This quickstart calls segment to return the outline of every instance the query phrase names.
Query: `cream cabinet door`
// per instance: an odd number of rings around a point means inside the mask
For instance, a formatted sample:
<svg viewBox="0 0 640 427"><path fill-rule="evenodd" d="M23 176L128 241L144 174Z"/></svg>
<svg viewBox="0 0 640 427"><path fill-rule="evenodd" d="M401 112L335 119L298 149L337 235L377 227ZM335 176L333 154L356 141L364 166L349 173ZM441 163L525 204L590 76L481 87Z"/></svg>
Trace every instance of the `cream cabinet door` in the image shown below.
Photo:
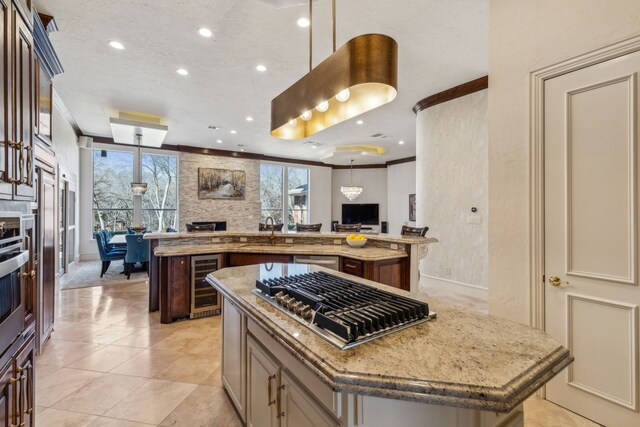
<svg viewBox="0 0 640 427"><path fill-rule="evenodd" d="M640 426L638 386L640 381L639 364L638 307L640 303L640 289L638 281L638 239L639 199L638 144L640 51L546 80L544 93L545 211L545 330L571 350L576 361L547 385L547 399L606 426Z"/></svg>
<svg viewBox="0 0 640 427"><path fill-rule="evenodd" d="M278 427L280 423L278 411L279 403L277 400L278 387L280 378L280 368L277 362L268 355L256 341L251 336L247 336L247 417L246 421L248 427Z"/></svg>
<svg viewBox="0 0 640 427"><path fill-rule="evenodd" d="M246 420L246 320L244 316L236 306L227 298L223 298L222 309L222 331L223 337L222 341L223 345L222 350L222 382L238 412L244 421Z"/></svg>
<svg viewBox="0 0 640 427"><path fill-rule="evenodd" d="M309 427L337 427L338 425L330 416L326 415L320 404L315 401L305 390L298 385L296 381L284 371L281 376L281 384L278 397L281 402L281 427L298 427L302 426Z"/></svg>

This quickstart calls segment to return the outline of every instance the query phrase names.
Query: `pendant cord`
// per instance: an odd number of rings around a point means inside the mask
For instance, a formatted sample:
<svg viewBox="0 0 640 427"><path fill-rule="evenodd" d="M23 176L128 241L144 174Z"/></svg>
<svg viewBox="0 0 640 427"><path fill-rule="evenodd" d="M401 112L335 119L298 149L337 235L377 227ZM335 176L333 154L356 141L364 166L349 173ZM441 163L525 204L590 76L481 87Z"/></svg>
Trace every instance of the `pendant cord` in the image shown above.
<svg viewBox="0 0 640 427"><path fill-rule="evenodd" d="M312 69L312 53L313 39L313 35L312 31L313 25L312 0L309 0L309 22L310 20L309 29L309 71L313 70Z"/></svg>
<svg viewBox="0 0 640 427"><path fill-rule="evenodd" d="M333 33L333 51L335 54L336 48L336 0L332 0L332 13Z"/></svg>
<svg viewBox="0 0 640 427"><path fill-rule="evenodd" d="M350 162L351 164L351 186L353 186L353 160L352 158Z"/></svg>

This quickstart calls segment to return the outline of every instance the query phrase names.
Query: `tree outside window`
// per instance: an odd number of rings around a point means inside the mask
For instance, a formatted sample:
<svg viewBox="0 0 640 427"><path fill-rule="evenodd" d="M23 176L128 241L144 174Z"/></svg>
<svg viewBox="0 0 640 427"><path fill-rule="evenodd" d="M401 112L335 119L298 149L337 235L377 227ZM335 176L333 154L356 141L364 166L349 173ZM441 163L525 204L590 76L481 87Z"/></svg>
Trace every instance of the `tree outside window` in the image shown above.
<svg viewBox="0 0 640 427"><path fill-rule="evenodd" d="M260 175L261 222L265 222L270 215L276 223L283 223L284 213L286 209L286 219L287 229L295 229L295 223L309 223L309 217L308 200L309 168L286 167L272 164L261 164Z"/></svg>
<svg viewBox="0 0 640 427"><path fill-rule="evenodd" d="M141 158L142 166L142 182L147 183L147 191L142 197L142 224L150 231L166 231L167 228L177 228L177 156L172 156L149 154L142 154Z"/></svg>
<svg viewBox="0 0 640 427"><path fill-rule="evenodd" d="M134 160L134 154L129 152L106 150L94 150L93 157L93 173L94 177L93 196L93 232L103 229L107 229L113 232L125 232L127 227L131 225L133 220L133 198L130 188L130 184L133 180Z"/></svg>

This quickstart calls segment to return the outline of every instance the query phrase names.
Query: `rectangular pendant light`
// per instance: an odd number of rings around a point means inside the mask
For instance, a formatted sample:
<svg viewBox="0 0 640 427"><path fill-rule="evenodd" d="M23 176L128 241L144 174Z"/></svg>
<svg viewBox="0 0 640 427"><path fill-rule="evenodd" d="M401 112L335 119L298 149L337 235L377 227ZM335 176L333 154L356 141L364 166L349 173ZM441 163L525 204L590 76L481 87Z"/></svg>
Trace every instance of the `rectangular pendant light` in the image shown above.
<svg viewBox="0 0 640 427"><path fill-rule="evenodd" d="M289 88L272 100L271 111L271 135L278 138L290 140L302 139L392 101L397 96L397 43L393 38L380 34L367 34L353 38ZM328 104L321 105L326 100Z"/></svg>

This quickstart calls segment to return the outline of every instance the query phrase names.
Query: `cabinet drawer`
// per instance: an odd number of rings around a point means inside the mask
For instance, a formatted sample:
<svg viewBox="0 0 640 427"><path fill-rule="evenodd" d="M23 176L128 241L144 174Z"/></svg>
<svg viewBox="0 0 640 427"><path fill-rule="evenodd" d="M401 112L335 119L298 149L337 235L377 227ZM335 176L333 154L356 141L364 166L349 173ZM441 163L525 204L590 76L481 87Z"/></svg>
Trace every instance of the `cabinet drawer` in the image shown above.
<svg viewBox="0 0 640 427"><path fill-rule="evenodd" d="M342 265L341 271L355 276L362 277L364 274L363 261L347 258L342 258L341 267Z"/></svg>
<svg viewBox="0 0 640 427"><path fill-rule="evenodd" d="M250 334L279 361L280 365L287 371L309 390L309 395L314 397L325 409L328 413L333 415L338 421L342 416L342 393L334 391L308 368L293 356L289 352L286 348L270 336L268 332L251 319L247 319L247 329Z"/></svg>

